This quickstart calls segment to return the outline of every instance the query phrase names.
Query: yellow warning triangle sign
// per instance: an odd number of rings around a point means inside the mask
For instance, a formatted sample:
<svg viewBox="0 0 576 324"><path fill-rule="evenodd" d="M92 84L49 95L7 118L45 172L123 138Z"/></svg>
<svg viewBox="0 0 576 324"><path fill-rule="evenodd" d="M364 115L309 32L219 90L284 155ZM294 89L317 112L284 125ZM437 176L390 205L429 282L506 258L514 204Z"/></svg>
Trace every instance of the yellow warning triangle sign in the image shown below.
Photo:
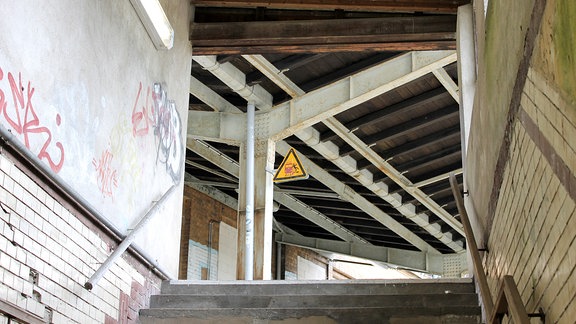
<svg viewBox="0 0 576 324"><path fill-rule="evenodd" d="M289 152L284 158L278 169L275 174L273 180L275 182L282 182L294 180L307 179L309 176L304 169L294 149L290 148Z"/></svg>

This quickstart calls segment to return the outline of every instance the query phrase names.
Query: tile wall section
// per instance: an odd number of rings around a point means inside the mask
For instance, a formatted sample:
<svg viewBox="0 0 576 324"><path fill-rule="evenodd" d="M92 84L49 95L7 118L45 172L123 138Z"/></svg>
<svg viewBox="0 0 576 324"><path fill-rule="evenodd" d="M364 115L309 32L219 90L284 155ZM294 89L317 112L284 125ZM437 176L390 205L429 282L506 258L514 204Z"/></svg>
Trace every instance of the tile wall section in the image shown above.
<svg viewBox="0 0 576 324"><path fill-rule="evenodd" d="M19 312L20 316L26 315L29 319L57 323L127 323L136 322L139 309L148 305L150 295L159 291L161 280L133 258L125 255L117 261L90 292L82 286L109 255L116 243L99 229L86 223L86 219L60 202L62 198L54 197L23 172L6 155L0 155L0 303Z"/></svg>
<svg viewBox="0 0 576 324"><path fill-rule="evenodd" d="M500 278L504 275L513 275L524 303L527 307L528 312L537 312L541 308L546 313L546 323L572 323L576 317L576 244L576 107L565 102L549 83L531 68L523 93L518 118L515 123L511 146L489 242L489 252L484 260L493 294L497 291Z"/></svg>

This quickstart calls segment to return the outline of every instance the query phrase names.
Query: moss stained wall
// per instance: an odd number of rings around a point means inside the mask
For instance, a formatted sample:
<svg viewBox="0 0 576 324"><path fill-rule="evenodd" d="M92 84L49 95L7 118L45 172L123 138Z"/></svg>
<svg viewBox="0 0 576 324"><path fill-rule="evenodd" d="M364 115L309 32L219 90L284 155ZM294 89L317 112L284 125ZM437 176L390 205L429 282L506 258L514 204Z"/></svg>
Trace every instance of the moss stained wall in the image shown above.
<svg viewBox="0 0 576 324"><path fill-rule="evenodd" d="M479 80L478 102L493 103L518 102L517 111L511 114L499 109L489 110L484 106L475 106L472 130L476 137L474 156L477 160L467 161L467 167L475 167L473 174L482 176L482 182L476 181L470 196L476 203L478 213L487 218L490 197L486 195L491 189L486 179L493 179L500 173L502 181L492 203L496 203L488 243L489 253L485 254L484 263L493 295L495 295L503 275L512 275L516 282L524 304L529 312L536 312L541 308L545 311L547 323L573 323L576 316L576 95L575 33L576 2L572 0L535 0L536 6L542 6L542 10L535 10L529 5L514 7L525 14L513 13L508 1L492 1L487 24L486 65L479 67L484 73ZM532 12L540 14L542 19L535 25L531 19L532 30L523 37L518 33L516 43L535 46L532 56L515 57L518 53L510 52L505 59L506 42L508 30L500 27L519 24L512 19ZM502 162L497 170L494 164L487 168L479 162L483 155L494 154L502 145L504 135L485 132L488 125L491 131L504 124L510 135L506 154L499 157ZM498 62L503 57L508 63L517 61L528 66L520 69L518 75L505 75L514 71ZM510 88L518 87L509 82L523 72L525 77L520 93L510 92Z"/></svg>
<svg viewBox="0 0 576 324"><path fill-rule="evenodd" d="M548 0L548 4L542 25L541 36L539 39L539 43L534 55L534 68L559 89L565 99L572 103L576 102L576 2L568 0Z"/></svg>
<svg viewBox="0 0 576 324"><path fill-rule="evenodd" d="M485 49L481 54L484 64L478 68L478 79L476 95L466 165L467 171L466 180L481 222L487 228L487 221L489 217L487 213L494 182L494 175L500 149L505 133L512 94L517 77L518 68L523 57L524 43L533 7L534 0L510 0L506 1L490 1L486 21Z"/></svg>

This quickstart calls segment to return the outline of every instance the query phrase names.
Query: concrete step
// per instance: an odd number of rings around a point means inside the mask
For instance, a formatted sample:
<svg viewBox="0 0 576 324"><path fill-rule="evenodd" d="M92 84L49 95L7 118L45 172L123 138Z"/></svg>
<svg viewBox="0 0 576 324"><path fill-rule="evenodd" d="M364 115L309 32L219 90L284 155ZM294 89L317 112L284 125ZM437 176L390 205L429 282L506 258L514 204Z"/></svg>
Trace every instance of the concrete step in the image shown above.
<svg viewBox="0 0 576 324"><path fill-rule="evenodd" d="M457 306L461 305L466 306L478 304L477 294L454 294L443 294L401 295L294 295L252 296L230 295L208 296L180 295L160 295L152 296L150 308L179 309L191 308L196 309L225 308L319 308L354 307L408 308L413 307L441 307L445 305Z"/></svg>
<svg viewBox="0 0 576 324"><path fill-rule="evenodd" d="M433 309L427 308L349 308L297 309L290 308L280 309L257 308L231 309L174 309L140 310L140 323L145 324L155 324L234 323L243 324L248 323L319 324L329 323L348 324L376 323L383 324L480 324L479 307L445 306Z"/></svg>
<svg viewBox="0 0 576 324"><path fill-rule="evenodd" d="M161 294L184 295L200 295L204 296L225 295L247 295L251 296L260 295L316 295L321 294L344 295L363 295L432 294L455 293L475 293L474 286L471 279L434 279L430 280L357 280L311 281L177 281L167 281L162 284Z"/></svg>
<svg viewBox="0 0 576 324"><path fill-rule="evenodd" d="M162 283L161 295L152 296L150 309L140 310L140 323L176 324L185 323L281 323L286 324L295 323L312 324L337 323L428 324L457 324L480 323L480 309L472 280L361 280L339 281L237 281L221 282L199 281L174 281Z"/></svg>

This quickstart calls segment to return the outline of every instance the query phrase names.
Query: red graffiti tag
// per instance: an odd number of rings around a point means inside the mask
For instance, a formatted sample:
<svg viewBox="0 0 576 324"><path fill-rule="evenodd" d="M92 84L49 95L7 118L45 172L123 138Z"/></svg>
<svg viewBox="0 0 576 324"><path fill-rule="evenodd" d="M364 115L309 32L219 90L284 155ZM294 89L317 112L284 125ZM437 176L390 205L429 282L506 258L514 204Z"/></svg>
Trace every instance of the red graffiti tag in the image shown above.
<svg viewBox="0 0 576 324"><path fill-rule="evenodd" d="M5 93L0 88L0 113L16 133L23 135L26 148L30 148L30 138L31 134L36 134L43 135L46 139L38 155L39 160L46 159L50 167L54 172L58 173L63 166L65 153L62 143L56 141L55 146L60 150L60 159L58 163L55 163L51 156L47 151L52 141L52 135L49 128L40 125L40 121L33 106L32 99L35 89L28 80L26 90L22 83L21 73L18 73L18 83L9 71L8 78L13 100L13 109L9 111L8 104L6 101ZM61 121L59 113L56 117L56 123L59 127ZM2 69L0 67L0 81L2 81L4 76Z"/></svg>
<svg viewBox="0 0 576 324"><path fill-rule="evenodd" d="M140 82L138 91L134 105L132 113L132 117L133 133L134 136L144 136L149 133L150 125L154 123L150 115L154 116L154 108L153 104L149 102L150 92L150 86L147 87L147 92L144 105L138 108L138 103L140 99L142 88L142 83Z"/></svg>
<svg viewBox="0 0 576 324"><path fill-rule="evenodd" d="M104 196L113 197L113 190L118 187L117 171L111 167L113 155L109 150L105 150L102 154L99 160L93 159L92 164L94 165L97 175L98 186L100 190Z"/></svg>
<svg viewBox="0 0 576 324"><path fill-rule="evenodd" d="M132 113L132 129L134 137L143 137L149 134L151 128L157 144L157 154L156 161L166 165L166 169L169 175L178 182L182 167L180 161L183 155L184 149L181 138L182 126L174 100L168 100L166 92L161 83L154 83L153 90L148 85L144 104L139 108L142 92L142 82L140 82Z"/></svg>

